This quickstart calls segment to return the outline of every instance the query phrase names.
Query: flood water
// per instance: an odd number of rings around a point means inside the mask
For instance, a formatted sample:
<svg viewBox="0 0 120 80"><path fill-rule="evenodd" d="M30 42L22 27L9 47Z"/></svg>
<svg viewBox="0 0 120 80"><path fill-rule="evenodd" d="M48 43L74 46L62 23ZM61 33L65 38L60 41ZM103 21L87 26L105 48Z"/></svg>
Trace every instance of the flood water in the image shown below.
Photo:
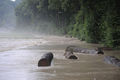
<svg viewBox="0 0 120 80"><path fill-rule="evenodd" d="M12 37L11 39L4 38L6 41L7 42L3 44L8 44L7 47L3 46L6 48L11 47L12 42L13 43L12 48L8 49L4 49L4 51L1 50L0 55L0 80L120 80L120 68L109 64L104 63L103 58L107 55L111 55L120 56L120 51L105 51L105 55L87 55L76 53L76 55L80 58L77 60L69 60L64 58L66 57L63 56L65 48L69 45L75 45L87 48L94 48L100 45L95 44L89 44L85 43L73 38L69 38L53 36L48 36L40 37L42 36L37 36L37 38L35 37L27 39L24 37L16 38L18 39ZM38 67L37 65L39 60L44 53L46 53L47 52L53 52L54 56L53 62L51 67ZM18 44L23 44L27 47L22 47L24 45L20 45ZM15 48L15 46L19 47L20 48ZM3 37L0 38L3 39ZM16 42L16 43L13 42L17 41ZM21 43L18 42L22 41L21 42ZM10 41L11 44L9 44Z"/></svg>

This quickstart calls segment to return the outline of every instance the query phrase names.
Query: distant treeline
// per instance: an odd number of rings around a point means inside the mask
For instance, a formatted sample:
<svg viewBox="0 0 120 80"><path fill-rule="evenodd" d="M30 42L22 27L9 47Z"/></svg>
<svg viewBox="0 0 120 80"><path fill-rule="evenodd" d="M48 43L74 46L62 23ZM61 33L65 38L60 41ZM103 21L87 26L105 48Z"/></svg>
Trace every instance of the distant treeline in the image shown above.
<svg viewBox="0 0 120 80"><path fill-rule="evenodd" d="M53 27L55 28L56 32L58 32L58 31L64 34L68 34L78 38L81 40L83 40L92 43L99 43L104 44L104 45L109 47L120 48L120 1L118 0L23 0L23 1L18 7L17 5L16 11L17 21L18 25L25 26L27 26L28 28L35 29L39 31L48 30ZM35 27L29 27L31 25Z"/></svg>

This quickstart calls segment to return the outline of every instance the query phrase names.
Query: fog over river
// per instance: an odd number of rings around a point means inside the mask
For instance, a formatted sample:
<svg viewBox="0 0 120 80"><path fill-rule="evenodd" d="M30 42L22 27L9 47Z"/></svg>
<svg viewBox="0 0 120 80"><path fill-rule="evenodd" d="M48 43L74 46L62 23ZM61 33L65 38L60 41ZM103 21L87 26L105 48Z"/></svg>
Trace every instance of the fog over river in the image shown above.
<svg viewBox="0 0 120 80"><path fill-rule="evenodd" d="M114 54L116 56L120 55L120 51L104 51L105 53L105 55L87 55L76 53L75 53L78 57L80 59L76 60L72 60L66 59L65 58L63 55L65 51L65 48L70 45L74 45L83 47L88 48L95 48L99 46L100 45L94 44L90 44L83 42L82 42L75 38L67 38L63 36L44 36L34 35L24 34L24 35L17 34L10 36L10 33L8 37L8 35L0 35L0 80L120 80L120 68L109 64L106 64L103 60L104 56L108 55L112 55ZM38 67L37 65L39 60L44 53L46 53L47 52L53 52L54 56L53 62L51 67Z"/></svg>

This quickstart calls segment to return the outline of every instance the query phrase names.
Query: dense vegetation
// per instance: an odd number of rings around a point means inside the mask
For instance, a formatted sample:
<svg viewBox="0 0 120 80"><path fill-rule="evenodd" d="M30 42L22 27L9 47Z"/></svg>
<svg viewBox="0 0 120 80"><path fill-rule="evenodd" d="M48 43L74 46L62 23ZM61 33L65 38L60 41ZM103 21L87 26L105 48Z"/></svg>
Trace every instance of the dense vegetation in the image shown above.
<svg viewBox="0 0 120 80"><path fill-rule="evenodd" d="M40 32L49 32L49 34L52 32L57 33L55 32L60 32L64 34L68 34L78 38L81 40L82 40L93 43L100 43L106 45L104 46L119 48L120 46L120 11L119 0L23 0L23 2L16 8L17 24L21 26L18 28L24 29L28 29L26 28Z"/></svg>

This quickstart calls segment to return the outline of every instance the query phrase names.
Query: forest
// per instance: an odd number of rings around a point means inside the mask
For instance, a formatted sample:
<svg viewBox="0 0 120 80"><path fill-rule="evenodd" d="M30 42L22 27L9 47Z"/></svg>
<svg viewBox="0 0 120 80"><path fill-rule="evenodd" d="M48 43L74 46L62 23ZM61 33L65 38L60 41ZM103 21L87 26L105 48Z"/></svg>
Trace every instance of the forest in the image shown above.
<svg viewBox="0 0 120 80"><path fill-rule="evenodd" d="M18 29L22 29L34 31L38 33L40 32L41 33L45 32L47 34L58 34L60 33L64 35L69 35L77 38L81 40L81 41L85 41L89 43L97 43L102 44L107 47L118 48L120 48L120 4L119 6L120 1L118 0L22 0L22 2L16 7L15 12L17 20L17 27Z"/></svg>

